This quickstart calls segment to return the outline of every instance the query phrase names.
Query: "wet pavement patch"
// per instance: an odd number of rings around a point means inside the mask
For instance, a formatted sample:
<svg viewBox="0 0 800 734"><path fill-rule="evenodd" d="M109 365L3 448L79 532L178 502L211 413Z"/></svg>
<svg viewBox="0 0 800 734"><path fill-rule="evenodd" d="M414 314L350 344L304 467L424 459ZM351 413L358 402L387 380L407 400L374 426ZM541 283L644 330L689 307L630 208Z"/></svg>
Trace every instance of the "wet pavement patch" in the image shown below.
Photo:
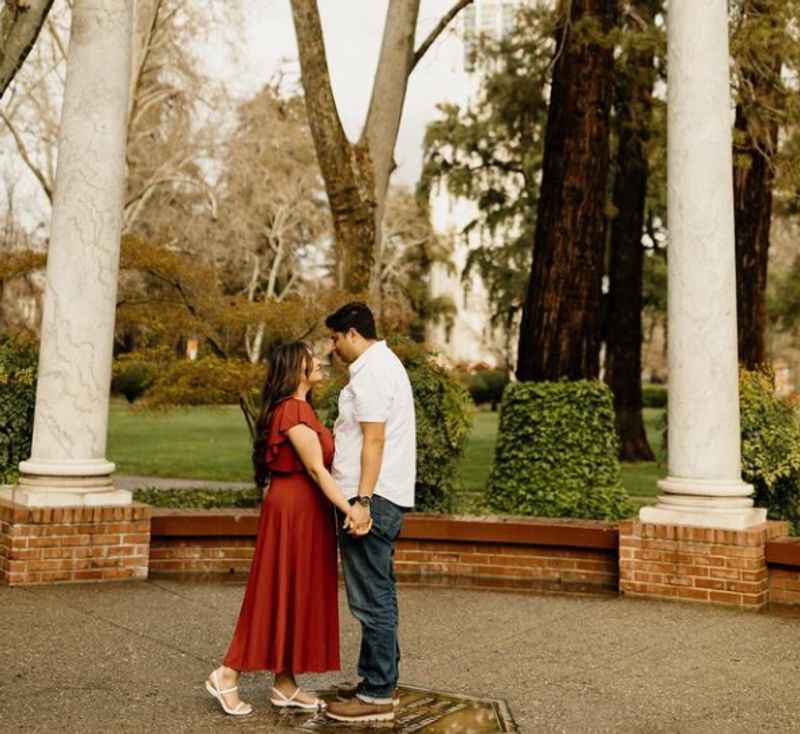
<svg viewBox="0 0 800 734"><path fill-rule="evenodd" d="M288 730L303 732L335 732L339 734L346 732L379 730L401 734L496 734L519 731L505 701L480 698L421 688L401 685L399 689L401 701L393 722L358 724L331 721L321 713L312 715L295 714L284 711L273 711L274 723ZM324 700L335 700L335 691L320 690L315 693Z"/></svg>

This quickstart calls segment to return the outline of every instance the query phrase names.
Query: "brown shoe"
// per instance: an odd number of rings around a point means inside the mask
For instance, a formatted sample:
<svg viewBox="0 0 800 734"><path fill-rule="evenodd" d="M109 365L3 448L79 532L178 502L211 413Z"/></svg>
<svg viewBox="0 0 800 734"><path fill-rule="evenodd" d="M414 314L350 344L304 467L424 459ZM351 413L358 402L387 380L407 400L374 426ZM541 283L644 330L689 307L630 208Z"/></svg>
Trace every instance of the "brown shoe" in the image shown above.
<svg viewBox="0 0 800 734"><path fill-rule="evenodd" d="M358 686L352 686L348 687L342 687L337 690L336 695L337 700L342 701L348 701L355 698L358 692ZM392 703L395 709L400 705L400 696L399 689L395 687L392 697Z"/></svg>
<svg viewBox="0 0 800 734"><path fill-rule="evenodd" d="M365 722L388 721L394 720L394 707L392 703L382 704L367 703L355 697L346 701L340 701L330 702L325 710L325 715L334 720L348 722Z"/></svg>

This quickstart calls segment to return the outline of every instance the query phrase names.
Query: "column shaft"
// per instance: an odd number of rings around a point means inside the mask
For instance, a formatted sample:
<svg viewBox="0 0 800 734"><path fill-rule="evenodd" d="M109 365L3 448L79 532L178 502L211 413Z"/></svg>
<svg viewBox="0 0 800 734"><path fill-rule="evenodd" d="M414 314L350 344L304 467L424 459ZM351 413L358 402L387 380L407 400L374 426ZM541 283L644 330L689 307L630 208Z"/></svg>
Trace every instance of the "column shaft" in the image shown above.
<svg viewBox="0 0 800 734"><path fill-rule="evenodd" d="M123 199L125 186L125 157L132 26L132 0L74 0L58 152L58 159L44 301L32 458L20 465L23 476L14 493L15 501L35 505L130 503L130 493L114 492L110 477L115 467L105 458Z"/></svg>
<svg viewBox="0 0 800 734"><path fill-rule="evenodd" d="M727 0L670 0L668 17L669 77L668 108L668 210L670 235L668 277L669 372L668 441L669 477L658 485L665 491L656 508L643 508L642 521L728 527L745 527L763 521L764 513L752 509L752 488L741 481L737 342L731 115Z"/></svg>

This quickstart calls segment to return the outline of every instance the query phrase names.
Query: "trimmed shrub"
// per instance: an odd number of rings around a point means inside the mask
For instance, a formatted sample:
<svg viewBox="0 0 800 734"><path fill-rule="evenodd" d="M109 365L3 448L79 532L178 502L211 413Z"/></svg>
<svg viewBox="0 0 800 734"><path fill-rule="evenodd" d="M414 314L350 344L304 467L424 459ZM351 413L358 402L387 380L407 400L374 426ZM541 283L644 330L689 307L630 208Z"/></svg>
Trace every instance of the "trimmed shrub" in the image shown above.
<svg viewBox="0 0 800 734"><path fill-rule="evenodd" d="M642 401L643 407L650 408L663 408L667 406L668 393L665 385L653 384L644 384L642 387Z"/></svg>
<svg viewBox="0 0 800 734"><path fill-rule="evenodd" d="M620 481L620 468L612 396L608 387L600 381L513 383L506 388L502 402L495 460L487 490L490 505L494 510L505 513L549 517L587 518L613 520L632 515L633 508Z"/></svg>
<svg viewBox="0 0 800 734"><path fill-rule="evenodd" d="M132 403L145 394L155 381L159 372L158 366L150 362L135 360L121 360L114 363L111 387L112 394L124 396L128 402Z"/></svg>
<svg viewBox="0 0 800 734"><path fill-rule="evenodd" d="M767 507L769 518L789 520L794 534L800 533L800 427L794 407L775 395L772 375L767 373L742 371L740 375L740 389L742 468L743 480L755 486L755 502L758 507Z"/></svg>
<svg viewBox="0 0 800 734"><path fill-rule="evenodd" d="M463 454L464 444L471 425L472 402L466 389L446 370L435 363L428 352L416 344L403 340L390 343L392 348L406 367L414 394L416 418L417 444L416 509L420 511L447 512L453 509L457 486L456 467ZM321 389L316 403L318 412L326 417L326 423L332 427L338 413L338 395L345 381L341 379L331 381Z"/></svg>
<svg viewBox="0 0 800 734"><path fill-rule="evenodd" d="M460 372L457 377L465 386L476 405L491 405L492 410L496 410L501 402L504 389L510 380L507 371L499 369L483 369L472 372Z"/></svg>
<svg viewBox="0 0 800 734"><path fill-rule="evenodd" d="M34 346L23 341L6 336L0 335L0 484L13 483L18 477L18 463L30 457L32 440L35 405L36 383L38 364L38 355Z"/></svg>

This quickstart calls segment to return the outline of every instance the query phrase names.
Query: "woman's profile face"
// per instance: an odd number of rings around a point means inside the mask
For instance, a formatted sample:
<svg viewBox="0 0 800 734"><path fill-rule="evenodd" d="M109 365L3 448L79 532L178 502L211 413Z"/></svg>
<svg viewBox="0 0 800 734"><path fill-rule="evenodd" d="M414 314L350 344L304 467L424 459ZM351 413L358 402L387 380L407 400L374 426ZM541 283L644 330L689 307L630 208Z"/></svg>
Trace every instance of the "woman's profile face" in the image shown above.
<svg viewBox="0 0 800 734"><path fill-rule="evenodd" d="M312 354L309 355L304 362L304 375L305 380L310 386L318 383L323 380L323 375L321 367L321 360Z"/></svg>

